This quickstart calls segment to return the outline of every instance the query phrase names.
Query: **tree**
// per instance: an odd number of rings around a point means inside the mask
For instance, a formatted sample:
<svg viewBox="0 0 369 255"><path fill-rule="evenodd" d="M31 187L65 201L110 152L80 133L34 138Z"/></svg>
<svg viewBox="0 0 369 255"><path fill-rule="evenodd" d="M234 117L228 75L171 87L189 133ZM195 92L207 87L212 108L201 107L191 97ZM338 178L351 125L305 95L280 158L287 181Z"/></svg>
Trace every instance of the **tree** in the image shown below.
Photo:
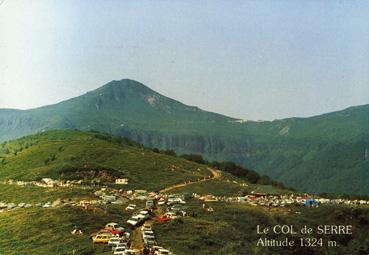
<svg viewBox="0 0 369 255"><path fill-rule="evenodd" d="M171 156L176 156L176 152L173 150L166 150L162 152L165 154Z"/></svg>
<svg viewBox="0 0 369 255"><path fill-rule="evenodd" d="M182 157L190 161L191 161L201 164L205 164L207 163L206 160L204 160L202 156L197 154L185 154L180 157Z"/></svg>
<svg viewBox="0 0 369 255"><path fill-rule="evenodd" d="M258 181L260 177L259 174L254 171L252 171L252 170L248 172L247 177L248 181L251 183L256 184Z"/></svg>

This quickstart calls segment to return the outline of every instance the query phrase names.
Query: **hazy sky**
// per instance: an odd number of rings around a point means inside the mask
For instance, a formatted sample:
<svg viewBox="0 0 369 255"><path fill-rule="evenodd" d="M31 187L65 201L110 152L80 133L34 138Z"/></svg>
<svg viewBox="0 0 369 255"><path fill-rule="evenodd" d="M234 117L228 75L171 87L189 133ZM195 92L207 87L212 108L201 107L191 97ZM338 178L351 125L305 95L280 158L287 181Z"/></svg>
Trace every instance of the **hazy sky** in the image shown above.
<svg viewBox="0 0 369 255"><path fill-rule="evenodd" d="M58 0L0 0L0 96L0 108L29 108L57 102L92 90L114 79L130 78L140 81L160 93L191 105L232 116L247 119L270 119L294 116L308 116L340 109L353 105L369 104L369 0L329 0L305 0L237 1L229 0L166 1Z"/></svg>

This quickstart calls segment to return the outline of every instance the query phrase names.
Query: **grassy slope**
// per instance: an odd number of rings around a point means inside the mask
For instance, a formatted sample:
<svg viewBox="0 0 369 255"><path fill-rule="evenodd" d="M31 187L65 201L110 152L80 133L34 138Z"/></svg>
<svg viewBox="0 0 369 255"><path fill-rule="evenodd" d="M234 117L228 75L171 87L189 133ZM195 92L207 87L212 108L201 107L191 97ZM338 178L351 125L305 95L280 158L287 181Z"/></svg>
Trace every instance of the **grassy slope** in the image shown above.
<svg viewBox="0 0 369 255"><path fill-rule="evenodd" d="M105 137L95 133L84 133L76 131L52 131L33 136L27 137L10 142L2 147L2 156L6 158L0 166L0 179L33 180L38 180L44 177L60 178L61 174L71 169L79 169L82 173L80 178L83 178L83 171L89 172L90 170L109 169L118 177L123 177L128 178L130 183L127 187L141 188L145 188L149 190L158 190L171 184L178 183L188 180L195 180L210 174L206 167L201 165L178 158L168 156L162 154L158 154L143 148L119 144L104 140ZM15 155L12 153L20 148L24 148ZM3 154L6 150L11 151L7 154Z"/></svg>
<svg viewBox="0 0 369 255"><path fill-rule="evenodd" d="M61 208L51 209L41 209L37 208L24 210L20 209L18 210L0 214L0 251L4 254L30 254L34 255L49 254L66 254L76 250L77 254L90 254L93 250L91 240L89 240L89 234L93 233L109 222L117 222L122 224L130 215L121 208L112 208L107 212L99 210L94 213L80 209L66 206ZM81 228L85 235L81 236L73 236L70 233L75 227ZM101 250L98 246L97 250Z"/></svg>
<svg viewBox="0 0 369 255"><path fill-rule="evenodd" d="M368 208L354 209L343 207L322 207L314 209L299 207L295 208L290 211L283 209L273 209L269 211L265 208L255 208L239 204L221 204L223 203L211 204L215 211L212 213L204 212L201 208L201 202L193 201L187 205L191 210L197 213L197 217L190 217L177 221L173 221L169 223L156 223L154 229L158 235L159 242L170 248L178 255L188 255L192 254L207 255L213 254L224 255L229 255L258 254L262 255L273 254L304 254L308 255L321 254L367 254L368 250L368 244L367 233L369 213ZM354 236L314 236L324 238L325 242L329 240L334 240L338 242L339 247L332 248L327 248L326 243L323 248L317 247L312 248L307 247L301 248L297 247L287 248L265 248L256 246L257 240L262 236L256 234L256 225L267 226L273 226L277 224L284 225L282 224L294 225L296 230L305 225L312 227L322 224L350 224L354 226ZM267 238L275 238L283 240L286 237L292 238L289 235L281 235L269 234ZM293 239L298 240L302 235L296 235ZM295 210L301 212L301 214L294 214Z"/></svg>

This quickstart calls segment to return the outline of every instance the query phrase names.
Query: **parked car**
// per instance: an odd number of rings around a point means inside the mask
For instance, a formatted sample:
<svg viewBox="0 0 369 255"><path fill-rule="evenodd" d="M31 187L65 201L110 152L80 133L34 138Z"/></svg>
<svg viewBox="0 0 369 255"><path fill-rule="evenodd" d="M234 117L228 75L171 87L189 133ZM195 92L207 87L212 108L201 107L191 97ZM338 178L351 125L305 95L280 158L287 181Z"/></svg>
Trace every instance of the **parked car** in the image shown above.
<svg viewBox="0 0 369 255"><path fill-rule="evenodd" d="M145 230L141 233L144 235L150 235L154 236L154 232L151 230Z"/></svg>
<svg viewBox="0 0 369 255"><path fill-rule="evenodd" d="M149 211L147 210L143 210L139 212L139 214L144 215L149 215Z"/></svg>
<svg viewBox="0 0 369 255"><path fill-rule="evenodd" d="M17 207L17 205L13 203L9 203L7 206L7 209L13 209ZM45 206L44 208L46 208ZM51 208L51 205L50 206Z"/></svg>
<svg viewBox="0 0 369 255"><path fill-rule="evenodd" d="M164 215L160 216L158 216L157 219L159 222L166 222L171 220L168 216Z"/></svg>
<svg viewBox="0 0 369 255"><path fill-rule="evenodd" d="M142 210L144 211L140 211L139 214L137 214L138 217L144 220L148 219L150 216L149 212L146 210Z"/></svg>
<svg viewBox="0 0 369 255"><path fill-rule="evenodd" d="M169 250L165 249L161 248L163 249L160 249L156 251L155 251L154 255L171 255L172 254Z"/></svg>
<svg viewBox="0 0 369 255"><path fill-rule="evenodd" d="M152 238L150 239L155 239L155 237L153 233L153 232L149 233L142 233L143 239Z"/></svg>
<svg viewBox="0 0 369 255"><path fill-rule="evenodd" d="M51 207L51 203L49 202L48 202L41 207L46 208L50 208Z"/></svg>
<svg viewBox="0 0 369 255"><path fill-rule="evenodd" d="M140 251L138 250L132 250L130 249L125 251L125 255L139 255L140 253Z"/></svg>
<svg viewBox="0 0 369 255"><path fill-rule="evenodd" d="M152 229L151 225L146 223L144 224L143 225L141 228L142 231L151 231Z"/></svg>
<svg viewBox="0 0 369 255"><path fill-rule="evenodd" d="M142 216L138 215L135 215L133 216L128 220L127 221L128 224L134 227L136 227L142 223L143 221L144 223L145 217L146 216L140 215Z"/></svg>
<svg viewBox="0 0 369 255"><path fill-rule="evenodd" d="M162 200L158 202L158 205L163 205L167 202L164 200Z"/></svg>
<svg viewBox="0 0 369 255"><path fill-rule="evenodd" d="M147 200L146 203L146 207L149 208L154 208L155 207L155 203L154 200Z"/></svg>
<svg viewBox="0 0 369 255"><path fill-rule="evenodd" d="M118 237L113 237L108 241L108 245L111 246L115 246L120 243L121 243L122 239Z"/></svg>
<svg viewBox="0 0 369 255"><path fill-rule="evenodd" d="M108 244L108 243L112 236L111 234L99 234L97 235L92 237L93 243L97 244L99 243L104 244Z"/></svg>
<svg viewBox="0 0 369 255"><path fill-rule="evenodd" d="M167 212L163 215L165 216L169 218L169 219L173 219L178 218L177 214L174 212Z"/></svg>
<svg viewBox="0 0 369 255"><path fill-rule="evenodd" d="M136 207L136 205L134 204L130 204L124 209L127 210L134 210Z"/></svg>
<svg viewBox="0 0 369 255"><path fill-rule="evenodd" d="M125 230L123 227L119 227L119 224L117 223L108 223L107 225L106 223L105 230L111 231L110 232L114 235L116 235L121 236Z"/></svg>
<svg viewBox="0 0 369 255"><path fill-rule="evenodd" d="M160 249L164 249L162 248L164 247L160 246L159 246L156 245L151 247L155 253L157 251Z"/></svg>
<svg viewBox="0 0 369 255"><path fill-rule="evenodd" d="M122 241L124 242L118 243L117 244L112 246L112 251L114 252L116 248L123 248L128 249L128 242L126 241Z"/></svg>
<svg viewBox="0 0 369 255"><path fill-rule="evenodd" d="M173 211L175 212L185 209L185 206L184 206L180 204L176 204L168 208L169 211Z"/></svg>
<svg viewBox="0 0 369 255"><path fill-rule="evenodd" d="M113 253L115 255L126 255L126 248L124 247L118 247L120 248L116 248Z"/></svg>
<svg viewBox="0 0 369 255"><path fill-rule="evenodd" d="M105 226L105 228L111 228L115 229L119 227L119 224L117 223L107 223Z"/></svg>
<svg viewBox="0 0 369 255"><path fill-rule="evenodd" d="M155 237L151 236L148 236L144 237L144 244L147 246L152 246L156 244Z"/></svg>

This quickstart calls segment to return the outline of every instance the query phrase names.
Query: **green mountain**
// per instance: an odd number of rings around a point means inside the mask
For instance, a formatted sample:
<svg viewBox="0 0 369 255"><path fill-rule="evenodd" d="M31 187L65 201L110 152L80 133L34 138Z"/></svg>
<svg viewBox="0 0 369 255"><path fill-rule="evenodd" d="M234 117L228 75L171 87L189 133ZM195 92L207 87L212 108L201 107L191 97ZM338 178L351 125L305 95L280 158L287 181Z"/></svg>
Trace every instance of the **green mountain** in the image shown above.
<svg viewBox="0 0 369 255"><path fill-rule="evenodd" d="M210 160L230 160L274 178L300 190L317 193L323 192L342 193L369 194L369 119L369 105L354 107L341 111L308 118L294 118L264 122L242 121L222 115L204 111L196 107L188 106L159 94L140 83L131 80L111 81L98 89L81 96L57 104L25 111L4 109L0 111L0 140L3 141L44 130L57 129L97 130L127 137L147 146L163 149L173 149L180 153L192 153L201 154Z"/></svg>
<svg viewBox="0 0 369 255"><path fill-rule="evenodd" d="M166 129L170 131L174 128L185 130L187 129L181 126L182 123L195 124L221 122L225 122L233 119L222 115L203 111L196 107L188 106L159 94L140 83L130 80L122 80L120 81L113 81L98 89L76 98L71 99L57 104L25 111L4 109L0 111L0 140L6 140L38 131L53 129L70 129L77 128L83 130L96 130L114 133L121 133L125 130L162 131Z"/></svg>

